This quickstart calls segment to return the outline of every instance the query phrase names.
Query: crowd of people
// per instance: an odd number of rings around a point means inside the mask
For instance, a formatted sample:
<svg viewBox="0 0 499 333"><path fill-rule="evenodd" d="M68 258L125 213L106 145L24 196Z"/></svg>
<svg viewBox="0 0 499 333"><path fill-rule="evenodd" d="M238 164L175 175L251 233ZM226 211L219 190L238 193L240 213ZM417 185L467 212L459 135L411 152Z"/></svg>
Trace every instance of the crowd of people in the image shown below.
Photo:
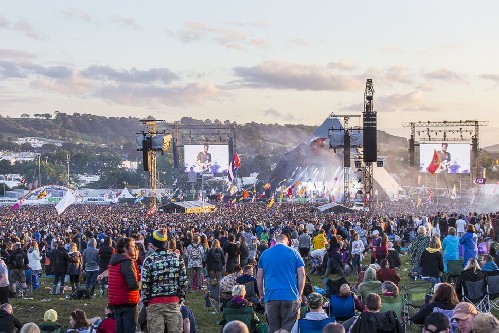
<svg viewBox="0 0 499 333"><path fill-rule="evenodd" d="M206 293L210 285L217 284L225 295L227 308L245 307L264 308L270 332L291 332L296 329L301 309L311 309L306 318L323 318L322 307L307 284L307 273L341 277L358 276L358 285L341 285L344 296L353 292L357 295L355 305L361 313L379 313L382 295L399 294L401 255L408 254L412 262L411 278L429 280L433 286L439 286L430 303L446 310L455 310L463 281L485 278L487 271L497 270L496 237L494 230L499 230L499 214L447 211L442 205L412 215L409 205L402 203L387 203L368 212L342 213L319 213L313 204L281 204L270 209L265 203L246 203L231 206L219 205L213 213L197 214L147 213L147 207L122 205L73 205L59 216L53 206L24 206L14 211L7 207L0 209L0 240L1 244L0 277L0 322L10 314L12 326L21 329L21 323L15 318L9 298L21 296L26 288L39 289L39 276L45 274L52 278L51 294L64 294L68 297L107 297L108 303L105 321L89 320L81 309L71 312L70 330L83 332L95 325L98 332L135 332L138 326L150 332L196 332L194 315L184 302L188 291ZM448 270L448 263L462 258L464 269L452 289L457 297L449 296L448 285L442 282L442 274ZM329 332L347 328L355 333L365 316L340 327L335 323L328 323ZM249 306L245 300L247 282L254 282ZM430 317L423 312L412 319L422 325ZM229 331L234 324L228 324L223 328ZM367 259L372 265L363 267ZM48 320L49 325L58 321Z"/></svg>

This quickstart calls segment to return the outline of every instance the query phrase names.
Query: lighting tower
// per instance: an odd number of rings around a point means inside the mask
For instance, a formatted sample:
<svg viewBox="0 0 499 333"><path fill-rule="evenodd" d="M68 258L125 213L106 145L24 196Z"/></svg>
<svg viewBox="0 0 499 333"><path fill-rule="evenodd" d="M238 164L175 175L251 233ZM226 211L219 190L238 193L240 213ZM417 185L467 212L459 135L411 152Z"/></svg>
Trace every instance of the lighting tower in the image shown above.
<svg viewBox="0 0 499 333"><path fill-rule="evenodd" d="M156 151L153 149L148 149L147 151L148 157L147 161L148 165L149 177L149 186L152 190L151 197L150 206L152 207L156 206L156 202L157 198L156 196L157 184L156 159ZM157 135L157 122L162 121L163 120L148 119L144 119L139 121L148 127L148 136L153 137Z"/></svg>
<svg viewBox="0 0 499 333"><path fill-rule="evenodd" d="M364 97L363 128L363 159L365 168L364 173L364 204L366 204L366 199L368 199L367 205L370 206L373 199L373 167L372 162L377 162L377 113L374 109L374 105L373 101L374 91L372 79L367 79Z"/></svg>

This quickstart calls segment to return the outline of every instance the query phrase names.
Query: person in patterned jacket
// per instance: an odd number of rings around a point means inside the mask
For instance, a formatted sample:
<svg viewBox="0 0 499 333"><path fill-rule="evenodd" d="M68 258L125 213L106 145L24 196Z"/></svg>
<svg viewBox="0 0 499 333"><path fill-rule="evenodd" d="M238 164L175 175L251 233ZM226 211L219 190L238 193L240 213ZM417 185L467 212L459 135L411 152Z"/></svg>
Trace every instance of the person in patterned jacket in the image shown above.
<svg viewBox="0 0 499 333"><path fill-rule="evenodd" d="M142 286L141 293L141 299L146 307L147 317L147 327L149 332L164 332L166 326L169 333L182 333L183 321L180 307L180 303L185 297L187 277L185 265L183 258L173 249L167 249L167 236L166 229L154 231L151 238L151 243L155 251L145 259L142 266L141 277Z"/></svg>

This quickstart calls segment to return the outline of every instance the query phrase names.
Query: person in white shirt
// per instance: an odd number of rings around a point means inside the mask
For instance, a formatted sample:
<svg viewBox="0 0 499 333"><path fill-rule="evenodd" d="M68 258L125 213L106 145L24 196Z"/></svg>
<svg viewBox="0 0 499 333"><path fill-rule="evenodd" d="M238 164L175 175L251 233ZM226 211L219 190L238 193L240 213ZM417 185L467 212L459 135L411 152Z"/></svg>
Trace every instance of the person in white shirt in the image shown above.
<svg viewBox="0 0 499 333"><path fill-rule="evenodd" d="M458 220L456 222L457 236L459 237L463 236L466 231L465 228L466 228L467 222L463 219L463 215L460 215Z"/></svg>
<svg viewBox="0 0 499 333"><path fill-rule="evenodd" d="M364 244L361 239L360 241L360 235L355 233L354 240L352 243L352 248L351 253L353 257L352 263L353 267L354 275L355 275L360 272L360 264L362 260L363 255L362 255L365 248Z"/></svg>

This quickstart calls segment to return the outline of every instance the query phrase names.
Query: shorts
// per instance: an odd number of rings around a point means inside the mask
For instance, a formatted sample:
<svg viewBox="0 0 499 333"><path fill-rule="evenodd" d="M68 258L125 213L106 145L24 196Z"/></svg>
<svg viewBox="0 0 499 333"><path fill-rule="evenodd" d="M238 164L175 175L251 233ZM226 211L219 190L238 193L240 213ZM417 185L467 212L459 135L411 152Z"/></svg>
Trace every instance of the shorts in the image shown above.
<svg viewBox="0 0 499 333"><path fill-rule="evenodd" d="M19 282L20 283L26 283L26 279L25 270L23 269L11 269L11 283Z"/></svg>
<svg viewBox="0 0 499 333"><path fill-rule="evenodd" d="M281 329L285 330L290 332L293 328L294 324L300 315L300 305L301 305L299 301L270 301L265 304L265 314L269 328L269 332L275 332Z"/></svg>

